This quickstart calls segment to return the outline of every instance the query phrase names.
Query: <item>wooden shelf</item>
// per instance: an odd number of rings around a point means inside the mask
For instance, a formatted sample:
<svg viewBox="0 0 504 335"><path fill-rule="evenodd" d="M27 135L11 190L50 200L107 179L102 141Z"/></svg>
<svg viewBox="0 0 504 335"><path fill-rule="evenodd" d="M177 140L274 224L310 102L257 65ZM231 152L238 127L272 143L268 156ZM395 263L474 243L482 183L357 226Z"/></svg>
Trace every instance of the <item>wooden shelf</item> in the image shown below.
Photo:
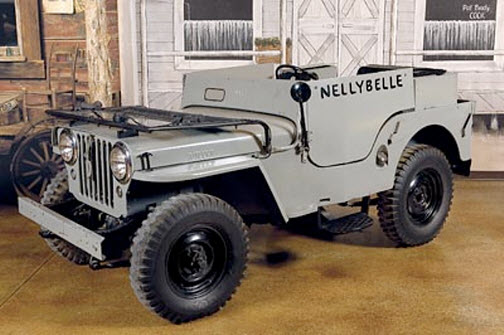
<svg viewBox="0 0 504 335"><path fill-rule="evenodd" d="M36 61L14 62L0 62L0 79L45 79L45 70L44 61L40 61Z"/></svg>
<svg viewBox="0 0 504 335"><path fill-rule="evenodd" d="M18 62L22 62L26 61L26 57L22 56L0 56L0 63Z"/></svg>
<svg viewBox="0 0 504 335"><path fill-rule="evenodd" d="M21 122L15 124L4 126L0 126L0 138L3 137L14 137L19 134L22 129L28 124L26 123Z"/></svg>

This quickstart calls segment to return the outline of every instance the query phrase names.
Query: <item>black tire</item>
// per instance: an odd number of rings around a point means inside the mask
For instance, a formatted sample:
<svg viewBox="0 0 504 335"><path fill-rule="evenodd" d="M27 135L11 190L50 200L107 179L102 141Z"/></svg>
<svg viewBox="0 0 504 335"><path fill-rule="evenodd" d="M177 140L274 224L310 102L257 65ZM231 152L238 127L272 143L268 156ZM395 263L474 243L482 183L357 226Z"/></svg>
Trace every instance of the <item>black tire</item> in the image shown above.
<svg viewBox="0 0 504 335"><path fill-rule="evenodd" d="M66 170L60 172L52 179L44 193L41 202L42 205L49 206L60 204L72 198L71 194L69 192L68 179L68 175ZM52 251L73 263L80 265L85 265L89 264L90 258L89 254L66 241L56 237L53 237L44 239Z"/></svg>
<svg viewBox="0 0 504 335"><path fill-rule="evenodd" d="M248 236L247 229L240 216L230 205L215 197L203 194L181 194L164 202L151 212L133 239L130 275L131 286L141 303L156 314L174 323L179 324L210 315L218 311L229 300L240 284L246 269L248 250Z"/></svg>
<svg viewBox="0 0 504 335"><path fill-rule="evenodd" d="M395 177L394 188L379 194L378 210L380 223L383 231L391 240L402 246L417 246L425 244L433 240L440 232L448 215L451 206L453 194L453 175L448 161L443 152L433 147L422 144L409 146L404 151L399 163Z"/></svg>

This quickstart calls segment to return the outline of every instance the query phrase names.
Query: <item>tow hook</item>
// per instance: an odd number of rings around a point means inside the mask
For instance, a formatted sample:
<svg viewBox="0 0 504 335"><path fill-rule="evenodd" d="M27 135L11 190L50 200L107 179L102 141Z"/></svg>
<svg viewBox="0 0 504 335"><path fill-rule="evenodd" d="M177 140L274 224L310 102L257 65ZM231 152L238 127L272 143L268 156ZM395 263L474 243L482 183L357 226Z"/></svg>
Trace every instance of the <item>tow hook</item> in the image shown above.
<svg viewBox="0 0 504 335"><path fill-rule="evenodd" d="M129 266L129 258L122 258L114 260L102 261L99 260L93 257L91 257L89 263L89 267L94 271L100 270L103 269L110 269Z"/></svg>
<svg viewBox="0 0 504 335"><path fill-rule="evenodd" d="M90 257L89 266L90 268L95 271L101 269L102 267L102 263L97 259L92 257L91 259Z"/></svg>

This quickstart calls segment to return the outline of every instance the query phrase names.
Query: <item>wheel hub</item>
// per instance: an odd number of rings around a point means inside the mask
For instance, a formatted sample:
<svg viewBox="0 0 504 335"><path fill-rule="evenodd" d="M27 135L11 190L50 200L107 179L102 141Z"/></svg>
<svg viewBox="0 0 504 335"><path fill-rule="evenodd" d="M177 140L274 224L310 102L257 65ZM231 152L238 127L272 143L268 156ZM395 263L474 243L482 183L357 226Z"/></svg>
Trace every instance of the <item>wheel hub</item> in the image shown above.
<svg viewBox="0 0 504 335"><path fill-rule="evenodd" d="M46 161L41 164L41 168L40 171L41 175L45 178L53 178L58 172L60 168L56 162L51 160L50 161Z"/></svg>
<svg viewBox="0 0 504 335"><path fill-rule="evenodd" d="M202 295L214 288L218 284L224 273L227 256L227 247L225 241L219 232L210 228L206 228L195 229L186 233L179 238L171 250L166 254L166 276L167 280L176 291L181 295L185 297L194 298Z"/></svg>
<svg viewBox="0 0 504 335"><path fill-rule="evenodd" d="M426 169L421 171L415 176L410 184L407 199L407 211L414 224L422 226L426 225L432 221L432 219L440 208L443 196L443 190L441 177L437 171L433 169Z"/></svg>
<svg viewBox="0 0 504 335"><path fill-rule="evenodd" d="M11 167L13 183L17 193L31 198L37 201L40 201L51 179L55 177L58 172L64 168L64 165L61 157L53 154L51 146L51 135L49 130L45 130L29 137L21 143L13 158Z"/></svg>
<svg viewBox="0 0 504 335"><path fill-rule="evenodd" d="M430 200L431 200L430 197L429 190L423 185L420 187L415 188L413 192L413 196L414 196L412 200L414 205L416 209L424 210L428 208Z"/></svg>
<svg viewBox="0 0 504 335"><path fill-rule="evenodd" d="M206 252L204 247L200 245L194 244L190 244L185 250L181 263L181 276L188 281L194 281L203 277L210 271L209 260Z"/></svg>

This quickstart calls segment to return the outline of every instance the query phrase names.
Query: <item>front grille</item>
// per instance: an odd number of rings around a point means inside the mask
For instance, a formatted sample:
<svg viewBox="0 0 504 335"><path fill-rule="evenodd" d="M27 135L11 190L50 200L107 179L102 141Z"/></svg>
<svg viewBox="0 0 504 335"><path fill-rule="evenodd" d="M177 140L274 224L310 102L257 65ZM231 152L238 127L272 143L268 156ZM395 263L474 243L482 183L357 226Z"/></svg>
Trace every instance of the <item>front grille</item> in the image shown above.
<svg viewBox="0 0 504 335"><path fill-rule="evenodd" d="M79 149L78 171L79 175L79 190L81 195L94 202L99 203L110 208L114 208L114 193L113 191L114 181L112 173L110 169L109 156L112 149L112 144L104 140L95 138L94 136L86 134L77 134Z"/></svg>

